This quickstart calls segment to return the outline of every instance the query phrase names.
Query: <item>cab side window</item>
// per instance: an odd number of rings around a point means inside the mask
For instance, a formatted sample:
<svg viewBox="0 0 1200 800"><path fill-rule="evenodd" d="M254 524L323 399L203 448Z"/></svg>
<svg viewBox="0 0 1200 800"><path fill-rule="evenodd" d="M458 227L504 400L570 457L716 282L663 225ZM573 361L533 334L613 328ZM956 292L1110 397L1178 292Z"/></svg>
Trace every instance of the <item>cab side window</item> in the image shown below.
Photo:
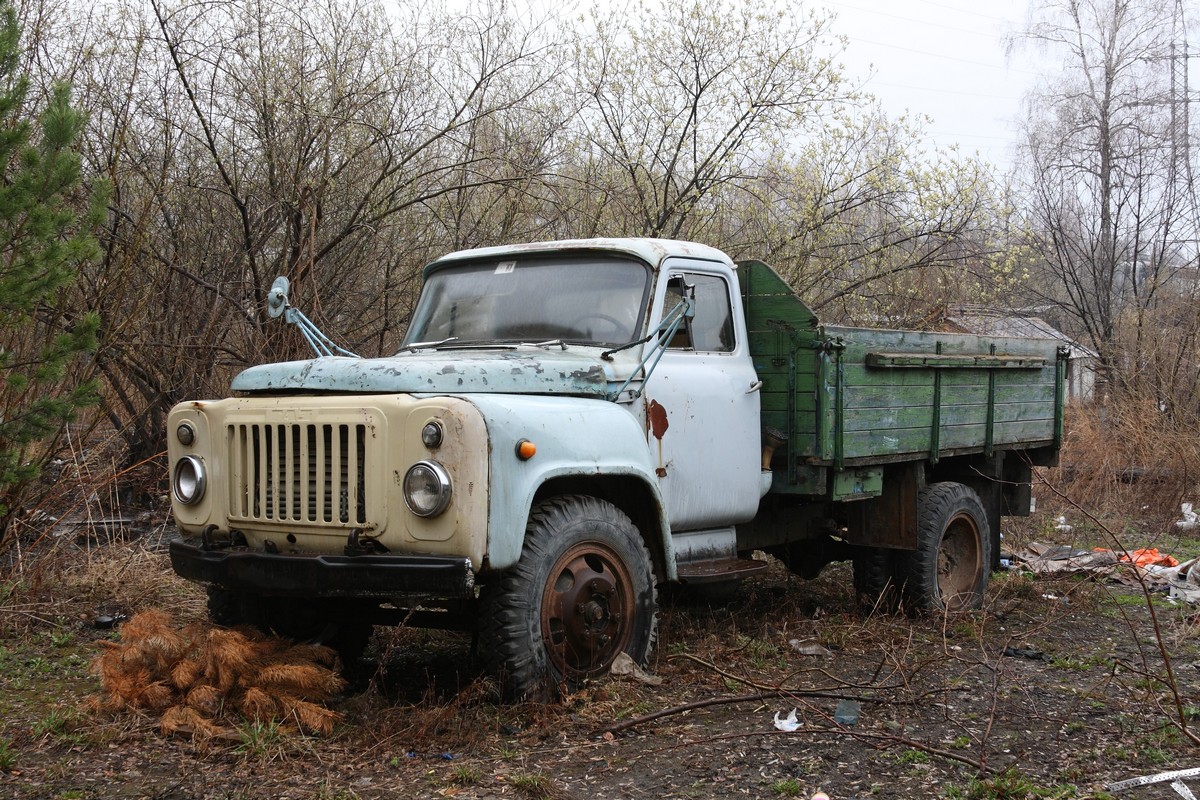
<svg viewBox="0 0 1200 800"><path fill-rule="evenodd" d="M688 273L681 276L672 276L668 282L663 309L664 315L677 305L685 289L695 302L695 317L683 323L676 335L668 345L668 349L687 349L706 352L731 352L735 346L733 319L728 286L722 277L708 275Z"/></svg>

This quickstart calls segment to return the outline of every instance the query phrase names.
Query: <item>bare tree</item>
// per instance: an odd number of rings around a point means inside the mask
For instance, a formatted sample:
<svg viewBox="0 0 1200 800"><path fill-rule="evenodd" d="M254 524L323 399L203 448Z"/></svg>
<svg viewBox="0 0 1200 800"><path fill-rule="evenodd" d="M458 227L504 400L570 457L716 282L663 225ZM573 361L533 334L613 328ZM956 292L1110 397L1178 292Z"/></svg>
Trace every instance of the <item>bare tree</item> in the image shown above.
<svg viewBox="0 0 1200 800"><path fill-rule="evenodd" d="M607 200L614 212L607 215L618 232L659 236L703 236L701 221L714 210L708 203L715 191L754 172L755 160L784 142L820 128L819 111L831 109L841 98L840 74L833 59L840 44L830 33L830 16L801 8L782 9L764 0L701 2L697 0L670 0L655 6L642 5L605 14L593 12L595 34L579 44L577 87L583 109L580 151L588 156L576 175Z"/></svg>
<svg viewBox="0 0 1200 800"><path fill-rule="evenodd" d="M446 227L445 198L491 186L514 187L524 175L509 156L515 131L533 131L525 117L547 124L537 98L561 72L541 21L515 18L498 6L453 15L431 6L390 12L371 0L287 4L268 1L169 4L156 0L148 7L118 2L95 19L86 39L48 49L63 55L59 68L73 71L91 115L85 151L94 173L108 175L114 188L103 262L86 279L82 305L101 309L105 321L98 365L105 376L111 423L125 435L131 462L157 452L165 411L180 398L224 394L230 372L262 358L303 354L303 344L279 326L266 324L265 293L276 274L287 274L310 314L345 337L350 348L372 354L393 347L406 320L420 266L458 241Z"/></svg>
<svg viewBox="0 0 1200 800"><path fill-rule="evenodd" d="M1010 260L1010 241L1004 234L1005 200L987 165L953 151L926 151L921 120L891 120L869 105L861 113L839 115L797 153L781 151L755 177L732 190L741 196L722 213L722 236L731 252L767 259L776 265L796 290L826 319L909 327L932 324L950 302L988 302L1008 293L1021 273Z"/></svg>
<svg viewBox="0 0 1200 800"><path fill-rule="evenodd" d="M1103 369L1114 390L1159 392L1163 404L1171 392L1144 369L1149 351L1157 346L1165 308L1178 309L1177 301L1195 292L1196 261L1194 197L1179 191L1170 113L1174 100L1169 82L1173 4L1164 0L1051 0L1038 4L1020 41L1039 45L1061 59L1062 70L1029 98L1024 170L1031 206L1031 225L1046 274L1038 286L1042 298L1061 308L1087 343L1099 353Z"/></svg>

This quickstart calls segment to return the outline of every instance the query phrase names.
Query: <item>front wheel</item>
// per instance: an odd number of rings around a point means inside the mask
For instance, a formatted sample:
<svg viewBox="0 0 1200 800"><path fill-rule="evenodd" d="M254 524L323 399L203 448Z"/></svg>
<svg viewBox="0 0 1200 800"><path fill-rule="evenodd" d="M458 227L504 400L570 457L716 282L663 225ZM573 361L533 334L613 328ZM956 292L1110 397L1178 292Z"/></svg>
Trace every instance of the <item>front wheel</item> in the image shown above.
<svg viewBox="0 0 1200 800"><path fill-rule="evenodd" d="M919 494L917 549L910 554L906 595L916 608L946 611L959 611L981 607L989 575L992 541L985 511L975 491L961 483L944 482L931 485Z"/></svg>
<svg viewBox="0 0 1200 800"><path fill-rule="evenodd" d="M269 597L246 593L238 593L212 586L209 590L208 605L210 618L215 624L225 627L248 624L265 634L288 638L298 642L328 646L337 652L345 668L353 665L364 652L373 630L372 625L360 618L361 610L350 603L334 601L311 601L295 598Z"/></svg>
<svg viewBox="0 0 1200 800"><path fill-rule="evenodd" d="M655 640L657 617L655 582L648 552L635 526L625 514L608 502L585 496L565 496L543 501L532 510L519 563L482 588L480 644L485 664L499 681L506 700L549 700L589 679L607 673L617 656L626 652L635 663L645 667Z"/></svg>

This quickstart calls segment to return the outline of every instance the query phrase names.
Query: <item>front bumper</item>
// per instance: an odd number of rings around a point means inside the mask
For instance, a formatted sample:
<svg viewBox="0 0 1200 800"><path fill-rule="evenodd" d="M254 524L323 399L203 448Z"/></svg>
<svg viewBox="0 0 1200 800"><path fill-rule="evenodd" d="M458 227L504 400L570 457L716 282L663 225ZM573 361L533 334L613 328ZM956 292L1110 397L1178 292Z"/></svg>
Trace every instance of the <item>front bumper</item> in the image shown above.
<svg viewBox="0 0 1200 800"><path fill-rule="evenodd" d="M253 551L246 548L207 549L183 540L170 542L169 553L174 572L187 579L220 586L230 590L262 594L306 597L352 597L384 599L403 596L418 596L468 600L474 593L474 573L469 559L459 557L377 554L349 556L318 554L284 554Z"/></svg>

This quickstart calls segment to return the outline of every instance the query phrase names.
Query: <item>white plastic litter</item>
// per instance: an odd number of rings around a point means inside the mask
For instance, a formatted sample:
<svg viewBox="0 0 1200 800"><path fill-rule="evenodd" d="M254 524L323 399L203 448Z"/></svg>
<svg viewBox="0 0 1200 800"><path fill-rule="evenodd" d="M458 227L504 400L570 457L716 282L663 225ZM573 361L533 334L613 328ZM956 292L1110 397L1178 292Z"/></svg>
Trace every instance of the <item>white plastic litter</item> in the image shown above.
<svg viewBox="0 0 1200 800"><path fill-rule="evenodd" d="M832 652L817 642L810 640L790 639L789 644L795 651L802 655L815 656L831 656Z"/></svg>
<svg viewBox="0 0 1200 800"><path fill-rule="evenodd" d="M1056 518L1056 521L1055 529L1062 532L1071 532L1074 527L1067 523L1065 516L1060 516Z"/></svg>
<svg viewBox="0 0 1200 800"><path fill-rule="evenodd" d="M794 707L786 718L780 718L780 712L776 712L774 716L774 725L777 730L788 732L794 731L798 729L799 725L796 714L796 710Z"/></svg>
<svg viewBox="0 0 1200 800"><path fill-rule="evenodd" d="M663 683L663 677L649 674L635 663L627 653L621 652L615 659L610 669L611 675L627 676L647 685L657 686Z"/></svg>
<svg viewBox="0 0 1200 800"><path fill-rule="evenodd" d="M1193 509L1193 503L1181 503L1181 510L1182 520L1176 521L1175 526L1183 530L1190 530L1195 528L1200 521L1200 516Z"/></svg>

